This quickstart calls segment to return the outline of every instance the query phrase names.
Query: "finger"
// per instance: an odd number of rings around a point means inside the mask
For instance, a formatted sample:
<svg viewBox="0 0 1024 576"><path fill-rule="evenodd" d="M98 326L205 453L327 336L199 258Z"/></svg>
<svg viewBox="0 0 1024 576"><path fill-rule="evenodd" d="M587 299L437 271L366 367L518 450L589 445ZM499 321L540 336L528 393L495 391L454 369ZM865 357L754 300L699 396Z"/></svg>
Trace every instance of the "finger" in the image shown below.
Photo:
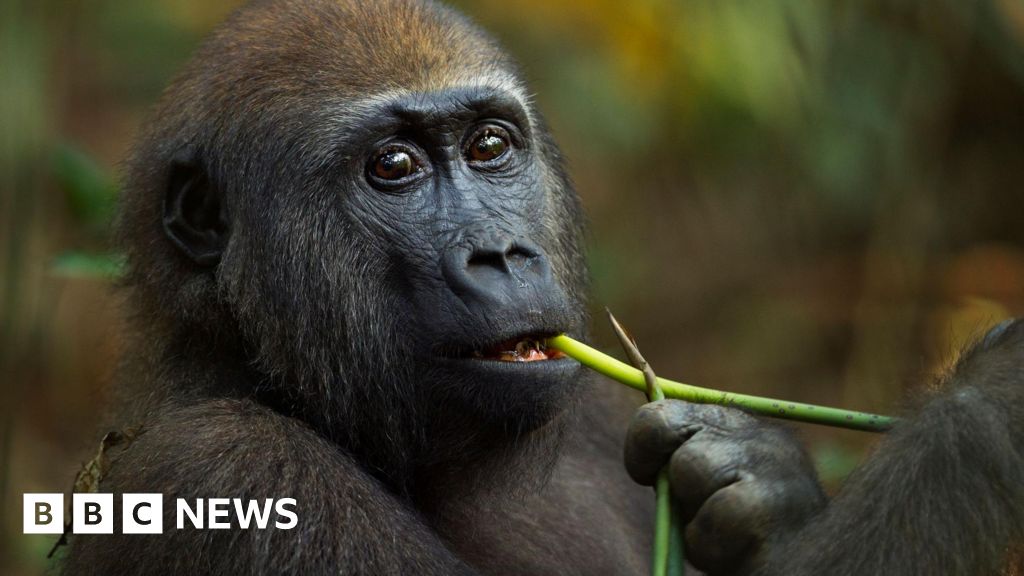
<svg viewBox="0 0 1024 576"><path fill-rule="evenodd" d="M716 492L740 480L749 457L743 445L735 442L724 442L705 432L700 432L676 451L672 456L669 465L669 476L672 493L679 506L679 513L684 522L689 522L708 499Z"/></svg>
<svg viewBox="0 0 1024 576"><path fill-rule="evenodd" d="M720 489L705 501L693 519L686 527L684 535L687 560L696 567L707 573L733 573L738 565L752 558L760 547L770 521L770 503L773 499L764 483L742 480Z"/></svg>
<svg viewBox="0 0 1024 576"><path fill-rule="evenodd" d="M624 449L624 458L626 469L635 482L645 485L653 485L659 472L668 461L673 452L694 433L699 429L699 419L693 416L692 404L674 400L662 400L644 405L635 414L628 429Z"/></svg>

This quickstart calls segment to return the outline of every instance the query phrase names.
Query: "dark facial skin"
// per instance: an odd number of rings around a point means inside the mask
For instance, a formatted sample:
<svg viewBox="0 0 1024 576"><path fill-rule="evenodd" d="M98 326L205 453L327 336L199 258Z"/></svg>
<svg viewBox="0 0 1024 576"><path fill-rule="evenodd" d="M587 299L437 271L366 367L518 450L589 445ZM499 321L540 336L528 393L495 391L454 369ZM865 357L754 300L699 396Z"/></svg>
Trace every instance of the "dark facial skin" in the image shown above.
<svg viewBox="0 0 1024 576"><path fill-rule="evenodd" d="M586 271L582 248L582 210L557 151L512 62L489 36L445 7L413 0L263 0L242 9L215 31L164 95L128 162L119 236L130 261L125 293L130 325L116 386L120 397L110 427L142 426L136 442L113 457L101 491L165 494L164 535L76 535L63 565L67 574L582 574L638 574L649 570L653 496L645 485L667 463L682 513L691 563L710 574L972 574L970 567L996 567L1021 532L1021 496L1019 329L1006 329L969 357L951 389L896 431L833 503L826 503L805 453L787 433L749 416L721 408L665 402L644 407L626 431L641 398L607 382L594 387L580 366L530 344L554 333L586 338ZM293 530L175 530L174 498L295 498L299 522Z"/></svg>

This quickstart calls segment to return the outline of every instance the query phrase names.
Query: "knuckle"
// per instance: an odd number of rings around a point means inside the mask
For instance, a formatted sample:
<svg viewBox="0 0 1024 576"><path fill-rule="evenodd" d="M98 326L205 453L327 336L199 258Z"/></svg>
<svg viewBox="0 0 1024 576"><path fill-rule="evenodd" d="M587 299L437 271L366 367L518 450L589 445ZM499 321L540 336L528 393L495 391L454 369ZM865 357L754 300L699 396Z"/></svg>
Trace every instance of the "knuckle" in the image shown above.
<svg viewBox="0 0 1024 576"><path fill-rule="evenodd" d="M669 464L669 477L676 499L682 503L684 518L692 518L696 512L716 491L735 483L746 475L742 469L744 457L737 452L735 446L719 443L702 443L698 446L684 445L673 454Z"/></svg>
<svg viewBox="0 0 1024 576"><path fill-rule="evenodd" d="M689 486L694 487L703 483L703 479L710 474L706 472L713 467L704 452L690 450L684 446L674 452L669 462L669 473L674 484L679 484L683 487ZM683 493L688 492L683 489Z"/></svg>
<svg viewBox="0 0 1024 576"><path fill-rule="evenodd" d="M719 537L759 539L760 535L768 525L771 517L770 495L765 492L764 487L754 482L739 482L721 489L711 496L700 510L693 523L698 531Z"/></svg>
<svg viewBox="0 0 1024 576"><path fill-rule="evenodd" d="M678 422L685 422L693 419L694 408L698 406L684 401L672 399L664 399L645 404L638 409L636 417L642 421L650 421L659 425L666 426L670 426Z"/></svg>
<svg viewBox="0 0 1024 576"><path fill-rule="evenodd" d="M636 426L646 426L657 427L663 425L666 421L664 413L666 409L666 403L669 401L661 400L647 403L639 407L632 418L631 427Z"/></svg>
<svg viewBox="0 0 1024 576"><path fill-rule="evenodd" d="M627 433L627 450L633 450L641 452L660 452L669 451L675 447L676 443L671 441L670 435L671 429L665 424L664 420L651 416L638 414L630 423Z"/></svg>
<svg viewBox="0 0 1024 576"><path fill-rule="evenodd" d="M704 503L685 530L688 556L695 566L707 570L720 570L743 563L755 552L762 539L764 520L763 502L757 489L746 482L740 482L719 490Z"/></svg>
<svg viewBox="0 0 1024 576"><path fill-rule="evenodd" d="M756 476L752 476L727 488L731 491L729 505L723 508L723 513L741 516L750 526L753 533L763 540L770 533L775 534L782 530L801 525L820 510L825 504L825 497L816 483L802 477L783 480L761 478Z"/></svg>
<svg viewBox="0 0 1024 576"><path fill-rule="evenodd" d="M747 459L745 453L737 445L726 442L719 442L711 441L683 445L673 453L670 463L672 472L682 476L705 478L709 481L716 480L720 482L734 481Z"/></svg>
<svg viewBox="0 0 1024 576"><path fill-rule="evenodd" d="M630 423L627 434L636 443L649 446L653 449L659 451L671 450L686 439L690 432L688 424L693 420L686 416L686 403L675 401L660 401L643 405L636 413Z"/></svg>

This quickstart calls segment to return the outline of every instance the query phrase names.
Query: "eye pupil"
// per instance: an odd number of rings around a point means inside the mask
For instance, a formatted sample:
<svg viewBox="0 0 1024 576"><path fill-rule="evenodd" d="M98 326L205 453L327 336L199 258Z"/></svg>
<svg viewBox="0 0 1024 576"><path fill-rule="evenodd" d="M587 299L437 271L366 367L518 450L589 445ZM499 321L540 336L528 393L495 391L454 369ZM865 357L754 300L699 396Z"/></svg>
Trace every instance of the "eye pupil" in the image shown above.
<svg viewBox="0 0 1024 576"><path fill-rule="evenodd" d="M477 138L472 144L470 148L470 155L472 160L477 161L487 161L495 159L503 155L509 146L507 138L500 134L491 132L486 132Z"/></svg>
<svg viewBox="0 0 1024 576"><path fill-rule="evenodd" d="M413 173L416 169L415 163L411 156L406 152L401 150L389 150L377 156L373 166L373 171L376 176L385 180L399 180Z"/></svg>

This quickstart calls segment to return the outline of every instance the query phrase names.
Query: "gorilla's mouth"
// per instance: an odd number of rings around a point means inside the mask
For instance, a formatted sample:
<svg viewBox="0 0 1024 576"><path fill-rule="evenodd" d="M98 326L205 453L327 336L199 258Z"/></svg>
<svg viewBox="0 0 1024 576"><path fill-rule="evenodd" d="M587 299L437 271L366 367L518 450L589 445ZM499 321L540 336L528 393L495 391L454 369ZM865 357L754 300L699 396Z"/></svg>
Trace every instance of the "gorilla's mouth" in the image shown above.
<svg viewBox="0 0 1024 576"><path fill-rule="evenodd" d="M503 362L534 362L559 359L565 357L564 353L556 349L547 347L545 337L539 336L525 336L506 340L480 350L473 351L472 356L478 359Z"/></svg>

